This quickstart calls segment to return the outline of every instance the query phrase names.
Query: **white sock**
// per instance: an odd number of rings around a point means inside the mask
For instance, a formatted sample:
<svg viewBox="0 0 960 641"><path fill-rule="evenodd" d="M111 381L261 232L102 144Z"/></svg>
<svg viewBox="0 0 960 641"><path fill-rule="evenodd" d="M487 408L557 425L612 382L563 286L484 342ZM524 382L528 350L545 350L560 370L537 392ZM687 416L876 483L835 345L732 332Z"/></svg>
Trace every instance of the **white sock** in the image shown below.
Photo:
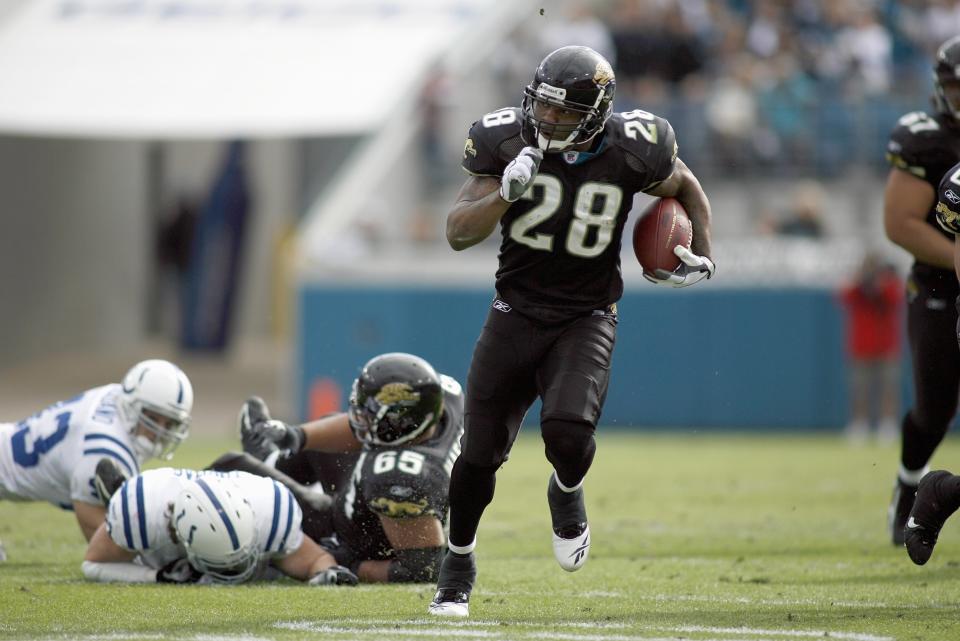
<svg viewBox="0 0 960 641"><path fill-rule="evenodd" d="M457 554L465 555L473 552L476 546L476 537L472 542L466 546L458 546L449 541L448 542L448 546L449 550Z"/></svg>
<svg viewBox="0 0 960 641"><path fill-rule="evenodd" d="M566 493L571 493L575 492L581 488L586 478L581 479L576 485L572 487L568 487L563 484L559 479L555 471L553 477L554 480L559 489Z"/></svg>
<svg viewBox="0 0 960 641"><path fill-rule="evenodd" d="M901 463L898 474L899 480L905 484L913 486L917 486L922 478L930 471L929 465L924 466L921 470L908 470Z"/></svg>

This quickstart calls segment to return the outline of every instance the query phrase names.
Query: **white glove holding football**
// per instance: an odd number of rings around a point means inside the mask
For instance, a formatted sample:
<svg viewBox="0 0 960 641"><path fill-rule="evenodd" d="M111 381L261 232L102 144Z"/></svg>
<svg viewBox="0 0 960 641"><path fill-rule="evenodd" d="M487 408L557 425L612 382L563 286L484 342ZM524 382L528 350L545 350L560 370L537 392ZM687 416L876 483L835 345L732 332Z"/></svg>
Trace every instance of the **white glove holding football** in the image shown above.
<svg viewBox="0 0 960 641"><path fill-rule="evenodd" d="M674 252L681 260L680 266L672 272L668 272L662 269L657 269L653 276L644 273L644 278L656 284L665 284L674 287L686 287L701 281L705 278L710 279L716 271L715 265L710 258L697 255L682 245L674 247Z"/></svg>
<svg viewBox="0 0 960 641"><path fill-rule="evenodd" d="M508 202L515 202L524 194L532 180L536 177L543 154L541 150L533 147L527 146L507 165L503 173L499 192L502 199Z"/></svg>

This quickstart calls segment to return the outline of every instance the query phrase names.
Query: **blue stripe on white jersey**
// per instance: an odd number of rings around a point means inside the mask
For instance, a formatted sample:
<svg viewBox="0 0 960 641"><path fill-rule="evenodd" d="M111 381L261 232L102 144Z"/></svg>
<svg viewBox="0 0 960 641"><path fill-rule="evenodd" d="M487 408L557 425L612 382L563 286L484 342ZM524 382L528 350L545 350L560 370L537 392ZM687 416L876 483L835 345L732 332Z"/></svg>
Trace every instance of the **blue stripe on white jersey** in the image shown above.
<svg viewBox="0 0 960 641"><path fill-rule="evenodd" d="M133 476L138 473L138 469L135 463L132 467L125 457L113 449L109 449L104 447L89 447L83 450L83 454L84 456L97 454L110 457L118 461L126 470L129 476Z"/></svg>
<svg viewBox="0 0 960 641"><path fill-rule="evenodd" d="M265 551L270 551L277 529L279 523L281 506L281 491L279 483L274 480L273 485L274 493L273 512L270 531L265 547Z"/></svg>
<svg viewBox="0 0 960 641"><path fill-rule="evenodd" d="M238 550L240 546L237 534L232 522L223 507L210 487L202 478L197 478L196 482L209 498L215 509L220 516L227 530L234 550Z"/></svg>
<svg viewBox="0 0 960 641"><path fill-rule="evenodd" d="M109 441L113 443L123 450L128 456L128 460L135 469L138 468L137 457L126 443L112 435L101 433L92 433L84 435L84 441L103 440ZM103 446L104 444L102 443L95 443L90 445Z"/></svg>
<svg viewBox="0 0 960 641"><path fill-rule="evenodd" d="M138 524L140 531L140 536L143 550L148 549L148 542L146 518L144 495L144 483L143 476L136 477L136 495L138 515Z"/></svg>
<svg viewBox="0 0 960 641"><path fill-rule="evenodd" d="M285 531L277 549L280 551L284 550L286 542L291 530L293 513L294 511L294 500L292 492L289 489L285 488L287 497L287 515Z"/></svg>
<svg viewBox="0 0 960 641"><path fill-rule="evenodd" d="M121 489L122 496L121 503L123 522L125 540L127 545L126 547L131 550L134 549L133 539L130 520L128 495L133 484L128 481L124 483Z"/></svg>

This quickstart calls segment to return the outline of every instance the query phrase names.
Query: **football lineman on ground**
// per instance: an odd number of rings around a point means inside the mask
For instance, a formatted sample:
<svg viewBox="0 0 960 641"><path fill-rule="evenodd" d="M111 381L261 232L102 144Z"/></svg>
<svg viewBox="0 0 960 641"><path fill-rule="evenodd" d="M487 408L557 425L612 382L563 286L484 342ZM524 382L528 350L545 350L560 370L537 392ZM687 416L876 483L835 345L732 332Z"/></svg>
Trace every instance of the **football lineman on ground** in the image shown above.
<svg viewBox="0 0 960 641"><path fill-rule="evenodd" d="M149 458L168 458L187 435L193 401L193 391L189 379L178 367L164 360L152 359L135 364L118 384L110 384L88 390L72 398L52 405L17 423L0 424L0 500L47 501L62 508L74 511L83 534L88 540L103 521L105 500L97 491L94 474L98 463L104 456L113 460L125 476L136 476L142 463Z"/></svg>
<svg viewBox="0 0 960 641"><path fill-rule="evenodd" d="M353 385L347 413L334 414L308 424L294 426L271 418L264 402L256 397L247 400L240 414L240 428L246 456L226 455L213 464L215 469L242 469L282 479L288 473L302 489L319 477L324 460L319 452L349 457L349 471L332 497L332 506L326 510L304 509L304 530L333 552L338 562L350 568L365 582L423 582L435 580L445 539L444 528L447 517L449 473L459 452L463 415L463 397L460 385L453 378L438 374L428 362L412 354L388 352L367 362ZM252 457L276 463L276 470Z"/></svg>
<svg viewBox="0 0 960 641"><path fill-rule="evenodd" d="M301 511L290 491L274 480L240 472L197 471L163 468L145 472L126 481L110 500L107 518L91 539L82 567L83 574L88 580L107 582L239 583L258 578L270 578L269 568L273 567L290 577L318 585L328 584L355 585L358 579L348 569L338 565L333 557L301 531Z"/></svg>

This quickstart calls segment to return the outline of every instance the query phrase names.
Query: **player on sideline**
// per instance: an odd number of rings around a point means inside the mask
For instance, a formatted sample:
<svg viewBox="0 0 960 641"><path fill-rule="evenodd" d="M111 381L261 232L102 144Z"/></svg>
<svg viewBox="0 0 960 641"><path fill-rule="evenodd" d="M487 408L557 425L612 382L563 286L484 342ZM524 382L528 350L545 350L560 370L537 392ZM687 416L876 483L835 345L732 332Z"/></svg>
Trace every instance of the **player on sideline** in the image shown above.
<svg viewBox="0 0 960 641"><path fill-rule="evenodd" d="M347 413L334 414L304 425L291 425L271 418L261 398L250 398L240 412L240 427L246 455L226 454L213 464L214 469L238 469L275 478L294 487L298 497L307 497L308 489L298 483L312 483L322 470L316 469L317 453L355 453L349 478L331 498L332 506L325 511L305 507L309 500L300 500L304 510L304 530L332 552L339 563L352 569L363 582L435 582L445 542L450 471L458 454L463 422L463 395L460 383L448 376L438 374L426 360L407 353L386 353L367 361L353 385ZM277 457L277 448L287 455ZM264 460L277 463L273 469Z"/></svg>
<svg viewBox="0 0 960 641"><path fill-rule="evenodd" d="M891 135L886 154L891 167L886 183L884 201L884 223L888 238L912 254L915 259L907 283L907 328L914 376L915 404L903 417L900 463L888 512L889 534L894 545L902 545L904 529L920 479L927 473L929 461L944 437L957 410L960 385L960 357L954 335L958 318L954 303L960 291L953 267L952 237L948 232L938 229L935 219L938 185L951 166L960 161L960 40L960 36L947 40L938 50L934 66L933 113L912 112L901 117Z"/></svg>
<svg viewBox="0 0 960 641"><path fill-rule="evenodd" d="M301 511L290 491L274 480L240 472L197 471L162 468L147 471L126 481L111 497L106 520L91 538L82 567L83 575L90 581L142 583L238 583L266 577L270 564L288 576L317 585L335 584L355 585L358 579L348 570L338 565L332 556L301 531Z"/></svg>
<svg viewBox="0 0 960 641"><path fill-rule="evenodd" d="M640 109L612 115L615 81L610 64L588 47L567 46L550 53L540 64L519 108L505 108L485 115L471 126L461 164L469 174L448 217L446 231L449 244L458 251L483 241L500 225L502 235L495 296L473 354L467 385L463 450L452 471L450 490L451 518L448 544L430 613L467 617L469 596L476 577L474 552L479 521L494 494L495 473L506 459L525 413L537 395L543 400L540 422L547 458L555 469L548 482L547 497L552 519L554 553L563 570L575 571L585 563L591 542L582 486L595 452L594 432L606 394L618 316L615 304L623 290L619 261L622 234L635 192L679 199L693 224L692 250L677 248L682 265L673 273L660 272L655 282L682 288L712 276L709 202L694 174L678 158L674 131L667 121Z"/></svg>
<svg viewBox="0 0 960 641"><path fill-rule="evenodd" d="M29 501L47 501L64 509L73 510L85 539L89 540L104 519L106 499L99 494L94 481L97 464L104 456L113 459L126 477L137 474L142 463L151 458L170 459L175 448L187 437L194 393L189 379L179 368L168 361L154 359L139 362L130 369L119 384L109 384L88 390L70 399L56 403L17 423L0 424L0 500Z"/></svg>

